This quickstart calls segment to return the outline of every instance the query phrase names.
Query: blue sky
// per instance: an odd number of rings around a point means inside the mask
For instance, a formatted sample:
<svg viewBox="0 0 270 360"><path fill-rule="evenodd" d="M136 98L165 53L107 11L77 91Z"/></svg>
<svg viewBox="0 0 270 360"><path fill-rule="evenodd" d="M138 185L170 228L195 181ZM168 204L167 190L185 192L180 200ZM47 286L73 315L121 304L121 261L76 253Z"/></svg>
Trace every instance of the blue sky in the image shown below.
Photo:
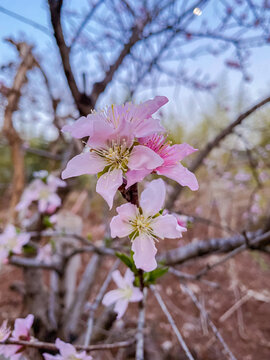
<svg viewBox="0 0 270 360"><path fill-rule="evenodd" d="M55 46L54 38L47 35L29 25L23 23L0 12L0 65L16 59L16 52L10 45L5 43L4 38L11 37L18 39L25 38L35 45L35 50L37 54L48 54L49 49ZM181 87L177 95L172 87L165 87L167 88L157 89L158 93L163 94L169 97L171 101L167 107L167 111L175 113L179 112L184 119L192 118L196 119L200 118L201 113L207 112L212 100L210 95ZM249 72L252 78L252 82L243 84L243 90L253 102L262 97L267 95L269 91L270 81L269 63L270 57L270 46L265 46L254 50L249 60ZM46 27L51 30L46 0L1 0L0 5L8 9L26 17ZM198 60L201 65L213 73L218 80L226 75L229 91L232 98L239 93L239 89L242 83L242 77L238 71L226 71L223 65L223 59L218 59L214 57L202 57ZM137 96L139 100L153 94L147 90L139 92ZM109 93L101 99L101 105L107 102L111 94ZM201 17L209 17L213 16L210 11L204 11ZM80 0L80 6L87 6L87 0ZM72 4L75 4L73 0Z"/></svg>

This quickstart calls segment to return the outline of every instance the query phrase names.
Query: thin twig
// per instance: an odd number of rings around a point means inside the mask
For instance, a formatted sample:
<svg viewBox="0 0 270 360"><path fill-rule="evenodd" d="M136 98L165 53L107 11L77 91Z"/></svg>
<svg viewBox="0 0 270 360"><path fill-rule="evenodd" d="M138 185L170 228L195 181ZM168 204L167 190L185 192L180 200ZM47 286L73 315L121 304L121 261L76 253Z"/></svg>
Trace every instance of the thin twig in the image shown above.
<svg viewBox="0 0 270 360"><path fill-rule="evenodd" d="M226 353L229 357L230 360L237 360L231 351L226 343L218 330L210 318L208 314L203 308L196 296L193 292L188 286L184 284L180 284L181 289L187 294L189 295L195 305L202 314L207 321L213 332L222 345Z"/></svg>
<svg viewBox="0 0 270 360"><path fill-rule="evenodd" d="M109 284L110 283L113 271L117 269L119 265L120 261L118 258L114 263L109 272L103 284L100 289L98 294L93 304L91 305L90 312L88 320L86 333L85 338L84 345L87 346L90 344L92 332L93 328L95 311L96 311L100 303Z"/></svg>
<svg viewBox="0 0 270 360"><path fill-rule="evenodd" d="M214 288L219 288L220 286L218 283L210 281L203 279L198 279L196 275L192 275L192 274L185 273L176 269L172 267L170 267L169 270L169 272L173 274L179 278L183 280L196 281L201 281L201 282Z"/></svg>
<svg viewBox="0 0 270 360"><path fill-rule="evenodd" d="M137 343L136 344L136 360L144 360L144 334L145 314L145 305L147 293L147 288L144 288L143 292L144 296L143 300L139 302L139 313L137 326L136 339Z"/></svg>
<svg viewBox="0 0 270 360"><path fill-rule="evenodd" d="M174 321L164 302L161 297L158 291L154 285L151 285L150 287L154 294L162 310L166 316L174 332L175 333L180 344L189 360L194 360L194 359L183 338Z"/></svg>
<svg viewBox="0 0 270 360"><path fill-rule="evenodd" d="M112 343L110 344L100 344L87 346L79 345L74 345L74 346L78 351L83 350L88 352L92 351L101 350L108 350L118 348L123 348L128 347L134 343L136 339L130 339L130 340ZM52 351L58 351L58 349L54 343L43 342L39 341L31 340L33 341L29 341L15 340L9 339L2 343L0 344L3 345L19 345L32 348L41 349Z"/></svg>

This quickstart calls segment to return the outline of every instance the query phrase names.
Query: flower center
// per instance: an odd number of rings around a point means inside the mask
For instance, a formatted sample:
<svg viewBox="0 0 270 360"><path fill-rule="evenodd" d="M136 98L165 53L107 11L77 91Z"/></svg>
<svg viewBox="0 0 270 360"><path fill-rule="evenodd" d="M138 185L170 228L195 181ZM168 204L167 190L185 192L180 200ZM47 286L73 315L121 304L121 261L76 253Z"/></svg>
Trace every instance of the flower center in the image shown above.
<svg viewBox="0 0 270 360"><path fill-rule="evenodd" d="M120 290L122 292L122 296L126 299L128 300L130 299L132 295L132 291L131 287L127 287Z"/></svg>
<svg viewBox="0 0 270 360"><path fill-rule="evenodd" d="M144 215L140 214L141 215L137 215L137 216L134 220L130 221L130 222L134 229L132 238L130 239L133 240L134 240L138 235L145 234L150 236L153 237L153 230L151 227L152 218L150 217L144 217Z"/></svg>
<svg viewBox="0 0 270 360"><path fill-rule="evenodd" d="M130 152L130 148L127 147L127 144L125 139L121 139L123 140L119 143L121 144L117 143L116 144L114 140L112 140L111 145L108 149L90 149L98 155L105 159L107 164L106 166L109 166L109 170L118 169L120 169L125 172L128 170L128 163Z"/></svg>
<svg viewBox="0 0 270 360"><path fill-rule="evenodd" d="M40 199L46 199L48 198L50 193L48 189L45 188L41 190L40 193Z"/></svg>

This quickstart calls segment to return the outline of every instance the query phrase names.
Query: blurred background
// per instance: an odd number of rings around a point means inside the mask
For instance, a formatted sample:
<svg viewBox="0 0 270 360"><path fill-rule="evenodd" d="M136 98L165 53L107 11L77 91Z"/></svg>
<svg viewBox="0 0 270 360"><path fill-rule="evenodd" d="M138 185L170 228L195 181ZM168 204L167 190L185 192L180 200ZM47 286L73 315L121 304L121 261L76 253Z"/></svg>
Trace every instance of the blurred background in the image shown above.
<svg viewBox="0 0 270 360"><path fill-rule="evenodd" d="M254 231L270 231L270 71L270 0L258 0L71 0L0 0L0 196L0 228L16 218L15 208L25 187L33 178L33 172L46 169L59 175L68 160L82 148L82 144L61 133L62 126L88 114L93 110L128 101L139 103L158 95L165 95L170 101L158 113L173 143L186 142L200 150L188 158L185 165L196 173L200 186L197 192L179 188L174 182L168 181L168 208L184 216L189 228L183 239L159 242L159 252L215 238L225 238ZM269 249L246 251L230 259L206 274L207 279L220 284L218 289L197 281L190 284L238 359L249 360L268 360L270 356L270 324ZM227 359L225 354L207 324L206 320L180 288L179 281L174 278L169 281L161 280L159 285L170 310L197 359ZM63 197L63 208L82 218L83 234L97 244L106 234L111 214L103 200L95 191L96 177L83 176L69 181ZM148 359L185 359L164 317L150 295L147 314ZM7 266L0 271L0 319L13 319L25 312L24 293L20 287L23 277L22 270ZM219 261L222 248L206 257L195 257L182 263L178 268L188 273L196 274L207 265ZM131 311L129 319L117 326L119 331L136 324L136 311ZM99 279L88 298L93 299L103 279ZM132 354L120 354L118 359L132 358ZM116 358L104 352L104 359ZM119 194L116 205L123 202Z"/></svg>

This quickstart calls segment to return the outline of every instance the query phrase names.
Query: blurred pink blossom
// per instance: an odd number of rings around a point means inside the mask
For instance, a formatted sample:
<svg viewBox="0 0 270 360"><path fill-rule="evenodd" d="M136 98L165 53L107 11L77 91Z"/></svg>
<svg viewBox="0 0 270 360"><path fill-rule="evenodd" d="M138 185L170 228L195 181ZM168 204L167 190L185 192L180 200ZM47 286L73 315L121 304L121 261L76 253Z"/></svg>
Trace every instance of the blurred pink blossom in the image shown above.
<svg viewBox="0 0 270 360"><path fill-rule="evenodd" d="M163 163L162 158L154 151L146 146L134 144L135 140L152 134L158 132L164 131L158 120L152 118L152 114L168 101L167 97L158 96L151 100L147 101L139 105L129 103L119 106L112 106L106 111L91 114L86 117L82 117L73 124L64 126L62 130L68 132L75 138L89 137L85 151L71 159L62 173L62 178L64 179L85 174L101 174L97 182L96 190L105 200L111 209L115 194L123 182L123 176L129 170L148 170L152 171Z"/></svg>
<svg viewBox="0 0 270 360"><path fill-rule="evenodd" d="M56 346L59 350L60 354L58 355L53 355L46 353L43 354L45 360L92 360L93 358L84 351L79 353L80 352L77 352L74 346L68 343L66 343L57 338L55 344Z"/></svg>
<svg viewBox="0 0 270 360"><path fill-rule="evenodd" d="M154 170L148 169L135 169L127 171L127 188L137 182L142 180L146 176L153 172L157 173L159 175L163 175L177 182L183 186L188 186L192 190L197 190L199 186L195 175L182 165L180 161L197 150L185 143L181 144L176 144L171 146L169 141L162 135L155 135L148 137L140 139L140 143L145 146L152 150L157 154L163 159L163 163L159 166L155 167Z"/></svg>
<svg viewBox="0 0 270 360"><path fill-rule="evenodd" d="M157 267L157 263L155 257L157 250L155 246L155 242L159 238L178 238L182 237L182 232L187 230L186 229L178 225L176 218L172 215L166 214L164 215L159 212L164 206L166 191L165 185L162 179L158 179L150 182L142 193L140 199L140 209L136 206L130 203L127 203L117 208L118 215L113 217L110 224L111 232L112 237L123 237L130 236L132 243L132 249L134 252L134 259L136 267L148 271L152 271Z"/></svg>
<svg viewBox="0 0 270 360"><path fill-rule="evenodd" d="M24 318L19 318L15 320L14 329L12 333L11 339L14 340L19 340L30 341L31 337L30 334L30 330L32 326L34 320L34 316L31 314ZM18 360L22 357L23 346L19 345L4 345L0 346L0 354L4 355L7 359L12 360Z"/></svg>
<svg viewBox="0 0 270 360"><path fill-rule="evenodd" d="M26 211L32 203L32 202L37 201L38 203L38 209L40 213L45 213L43 212L52 213L61 205L61 200L59 196L58 196L56 192L59 187L65 187L66 183L53 175L49 175L45 181L39 178L33 180L25 190L23 194L19 203L17 204L16 209L18 211Z"/></svg>
<svg viewBox="0 0 270 360"><path fill-rule="evenodd" d="M13 224L8 224L10 225L7 225L4 231L0 236L0 262L5 262L5 259L7 259L10 253L19 254L21 254L22 250L22 247L28 242L29 242L31 235L27 233L17 233L16 229Z"/></svg>
<svg viewBox="0 0 270 360"><path fill-rule="evenodd" d="M120 319L122 317L126 310L129 302L136 302L140 301L144 297L142 293L138 287L133 286L134 278L134 274L128 268L123 278L118 270L116 270L112 273L112 277L119 289L110 291L104 296L102 302L105 306L109 306L115 303L114 311L118 314L116 319Z"/></svg>
<svg viewBox="0 0 270 360"><path fill-rule="evenodd" d="M51 243L49 243L43 246L44 247L39 248L37 256L37 260L46 263L50 263L52 258L53 252L52 246Z"/></svg>
<svg viewBox="0 0 270 360"><path fill-rule="evenodd" d="M3 342L9 338L11 332L9 327L7 326L7 322L9 321L5 320L0 327L0 343ZM0 348L1 350L1 345Z"/></svg>

